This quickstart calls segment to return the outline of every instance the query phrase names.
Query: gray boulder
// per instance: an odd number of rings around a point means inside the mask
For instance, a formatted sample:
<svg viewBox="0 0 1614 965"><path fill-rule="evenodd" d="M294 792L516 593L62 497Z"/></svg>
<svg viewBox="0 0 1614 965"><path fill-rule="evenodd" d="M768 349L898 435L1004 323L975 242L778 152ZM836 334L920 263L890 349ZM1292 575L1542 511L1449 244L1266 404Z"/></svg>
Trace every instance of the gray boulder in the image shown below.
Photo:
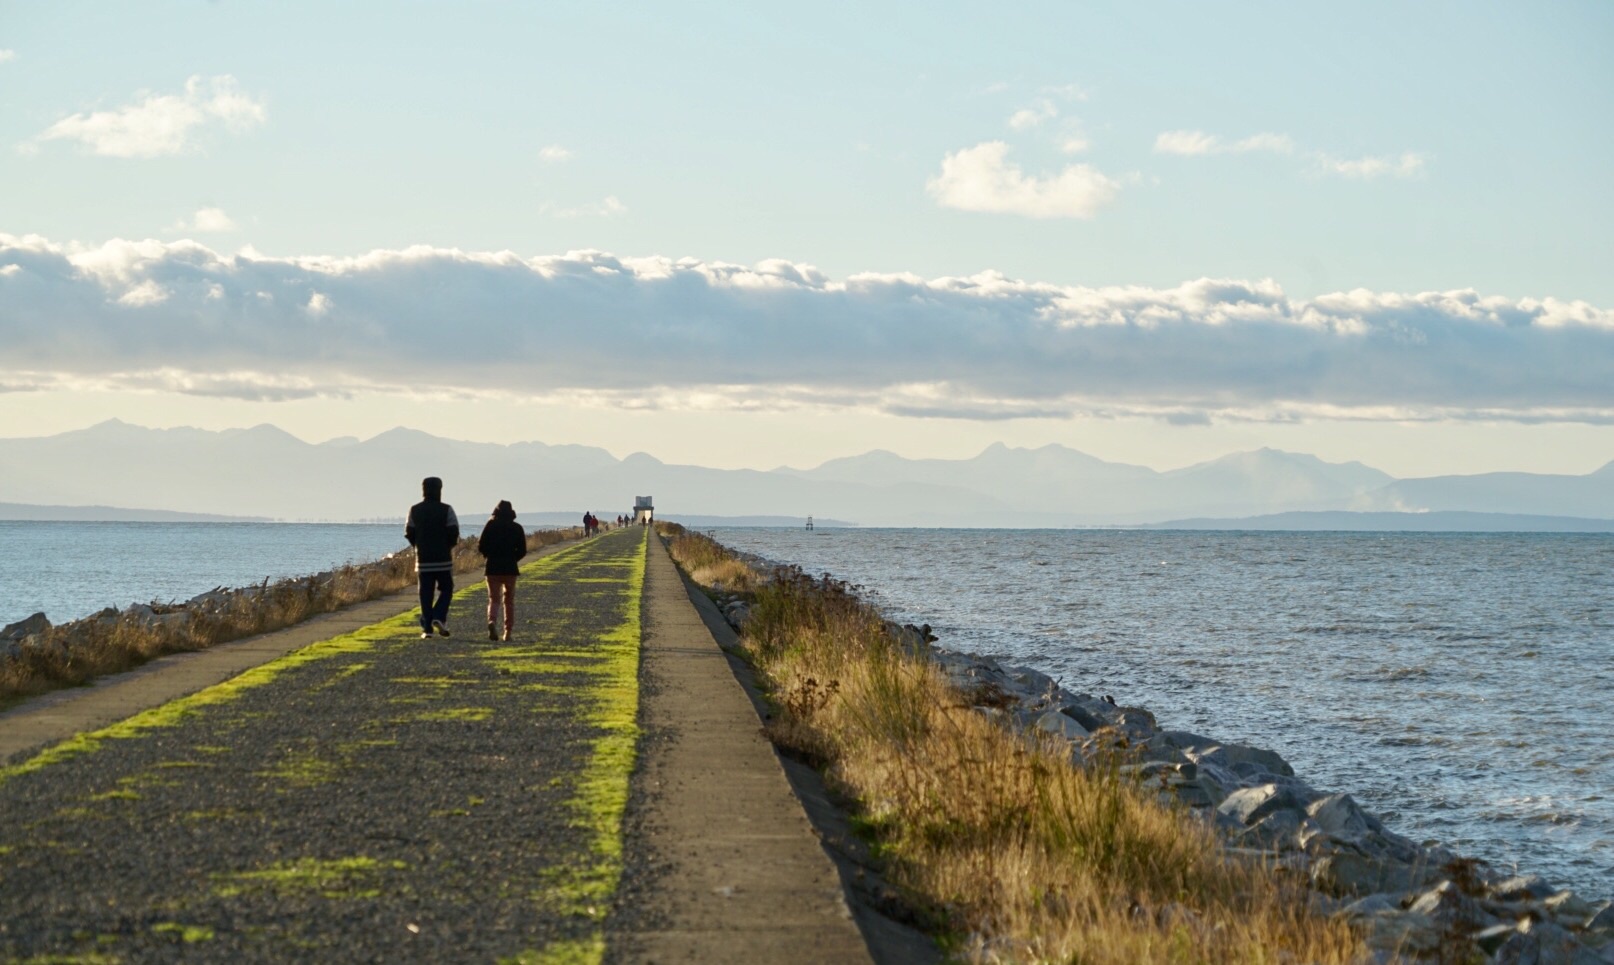
<svg viewBox="0 0 1614 965"><path fill-rule="evenodd" d="M43 612L37 612L24 619L0 629L0 639L9 640L20 640L25 637L42 633L52 628L52 624Z"/></svg>
<svg viewBox="0 0 1614 965"><path fill-rule="evenodd" d="M1299 812L1304 810L1305 804L1290 789L1273 783L1244 788L1231 792L1218 807L1219 812L1234 818L1248 827L1275 812L1284 810Z"/></svg>
<svg viewBox="0 0 1614 965"><path fill-rule="evenodd" d="M1488 955L1492 955L1508 940L1517 932L1518 923L1509 921L1497 924L1481 930L1472 936L1473 943L1483 952Z"/></svg>
<svg viewBox="0 0 1614 965"><path fill-rule="evenodd" d="M1448 929L1466 933L1472 933L1498 923L1496 918L1488 913L1473 899L1465 895L1452 881L1442 881L1433 888L1417 896L1408 907L1409 911L1428 916Z"/></svg>
<svg viewBox="0 0 1614 965"><path fill-rule="evenodd" d="M1431 883L1435 876L1425 867L1416 863L1405 863L1350 851L1340 851L1320 858L1313 864L1311 875L1314 886L1326 893L1337 895L1368 895L1378 893L1407 893Z"/></svg>
<svg viewBox="0 0 1614 965"><path fill-rule="evenodd" d="M1013 683L1014 689L1037 698L1058 691L1058 684L1048 675L1027 667L1012 666L1005 669L1007 679Z"/></svg>
<svg viewBox="0 0 1614 965"><path fill-rule="evenodd" d="M1426 915L1403 912L1376 915L1364 920L1367 927L1366 942L1371 949L1403 956L1420 957L1438 952L1444 937L1444 931L1439 924Z"/></svg>
<svg viewBox="0 0 1614 965"><path fill-rule="evenodd" d="M1289 851L1298 850L1302 824L1302 815L1297 810L1273 810L1245 829L1236 838L1241 845L1272 851Z"/></svg>
<svg viewBox="0 0 1614 965"><path fill-rule="evenodd" d="M1499 901L1544 900L1559 891L1539 875L1530 874L1511 877L1495 884L1488 889L1488 896Z"/></svg>
<svg viewBox="0 0 1614 965"><path fill-rule="evenodd" d="M1349 794L1332 794L1312 802L1306 809L1306 813L1322 830L1335 837L1350 838L1369 832L1382 829L1382 825L1360 808Z"/></svg>
<svg viewBox="0 0 1614 965"><path fill-rule="evenodd" d="M1214 764L1248 776L1262 773L1290 777L1294 776L1293 768L1279 755L1273 751L1236 744L1220 744L1197 749L1189 755L1198 762Z"/></svg>
<svg viewBox="0 0 1614 965"><path fill-rule="evenodd" d="M1099 712L1096 708L1083 701L1071 701L1063 704L1060 708L1060 712L1074 720L1090 733L1110 724L1110 718L1108 714ZM1112 710L1109 705L1105 704L1106 710ZM1094 701L1095 704L1103 704L1099 701Z"/></svg>
<svg viewBox="0 0 1614 965"><path fill-rule="evenodd" d="M1357 899L1348 903L1341 909L1340 914L1348 918L1362 918L1387 913L1399 912L1401 908L1401 896L1391 894L1372 894Z"/></svg>
<svg viewBox="0 0 1614 965"><path fill-rule="evenodd" d="M1566 927L1582 927L1598 912L1599 908L1570 890L1565 890L1550 896L1542 902L1556 922Z"/></svg>
<svg viewBox="0 0 1614 965"><path fill-rule="evenodd" d="M1527 918L1520 922L1515 932L1497 948L1492 960L1499 965L1607 965L1604 958L1578 941L1569 931L1555 924Z"/></svg>
<svg viewBox="0 0 1614 965"><path fill-rule="evenodd" d="M1035 720L1035 726L1039 729L1059 736L1067 740L1076 741L1082 740L1089 735L1089 731L1072 718L1060 712L1050 711L1041 714Z"/></svg>

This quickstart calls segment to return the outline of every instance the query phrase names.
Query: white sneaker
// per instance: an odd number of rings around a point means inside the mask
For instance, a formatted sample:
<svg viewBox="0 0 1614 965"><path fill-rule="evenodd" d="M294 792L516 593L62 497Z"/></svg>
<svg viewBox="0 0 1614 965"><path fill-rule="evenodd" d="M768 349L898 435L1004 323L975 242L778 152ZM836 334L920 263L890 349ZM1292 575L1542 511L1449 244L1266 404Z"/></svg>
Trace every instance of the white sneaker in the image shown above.
<svg viewBox="0 0 1614 965"><path fill-rule="evenodd" d="M430 631L424 631L420 635L421 639L434 639L434 634Z"/></svg>

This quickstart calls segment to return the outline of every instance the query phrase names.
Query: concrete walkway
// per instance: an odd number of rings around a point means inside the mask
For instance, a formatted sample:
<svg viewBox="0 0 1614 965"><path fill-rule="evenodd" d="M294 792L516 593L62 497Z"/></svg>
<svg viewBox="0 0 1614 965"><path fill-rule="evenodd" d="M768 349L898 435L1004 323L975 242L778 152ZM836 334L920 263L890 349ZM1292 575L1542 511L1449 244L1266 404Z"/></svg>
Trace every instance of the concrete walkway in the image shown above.
<svg viewBox="0 0 1614 965"><path fill-rule="evenodd" d="M627 813L623 890L605 927L606 959L627 962L870 962L870 953L847 907L839 875L809 822L770 744L761 734L759 717L659 539L650 534L643 589L639 764ZM15 762L45 747L216 684L302 648L413 610L416 594L409 590L280 631L195 653L162 658L136 671L31 701L0 715L0 764ZM461 579L469 591L477 577L469 574ZM545 550L557 552L577 545L569 542Z"/></svg>
<svg viewBox="0 0 1614 965"><path fill-rule="evenodd" d="M607 929L608 957L620 961L655 963L858 963L872 960L847 906L839 877L790 786L771 744L762 735L758 716L688 594L683 581L659 539L652 538L647 559L640 719L644 730L635 799L630 803L629 863L653 867L653 878L635 898L647 905Z"/></svg>

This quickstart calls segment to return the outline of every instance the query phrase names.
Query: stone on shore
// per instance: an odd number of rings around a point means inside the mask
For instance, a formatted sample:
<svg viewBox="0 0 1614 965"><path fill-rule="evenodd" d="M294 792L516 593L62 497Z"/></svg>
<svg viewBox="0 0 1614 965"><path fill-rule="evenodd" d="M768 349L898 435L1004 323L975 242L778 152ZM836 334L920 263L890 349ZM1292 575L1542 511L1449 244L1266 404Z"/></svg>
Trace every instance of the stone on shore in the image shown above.
<svg viewBox="0 0 1614 965"><path fill-rule="evenodd" d="M22 620L6 626L0 630L0 640L20 640L26 637L42 633L52 628L52 625L44 612L37 612Z"/></svg>
<svg viewBox="0 0 1614 965"><path fill-rule="evenodd" d="M1162 730L1147 709L1119 705L1112 698L1065 691L1048 675L977 654L927 651L945 677L972 700L977 711L1033 734L1046 731L1069 741L1075 765L1118 754L1121 773L1165 802L1192 808L1222 831L1226 858L1309 881L1315 906L1360 924L1377 961L1421 960L1446 954L1454 947L1472 948L1488 963L1557 963L1614 965L1614 904L1589 902L1534 875L1507 877L1483 862L1464 859L1435 842L1419 844L1391 831L1347 793L1321 793L1306 783L1278 753L1181 730ZM913 646L930 636L901 627L892 633Z"/></svg>

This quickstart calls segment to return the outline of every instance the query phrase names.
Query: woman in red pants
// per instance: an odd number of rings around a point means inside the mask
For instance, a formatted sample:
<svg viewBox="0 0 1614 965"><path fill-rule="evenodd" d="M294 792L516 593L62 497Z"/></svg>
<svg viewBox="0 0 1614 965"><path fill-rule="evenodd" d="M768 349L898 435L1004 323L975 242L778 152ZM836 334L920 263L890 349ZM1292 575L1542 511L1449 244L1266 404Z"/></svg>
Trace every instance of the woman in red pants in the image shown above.
<svg viewBox="0 0 1614 965"><path fill-rule="evenodd" d="M487 623L489 640L500 640L499 626L502 621L502 640L510 641L514 626L514 590L519 568L519 560L528 552L525 530L515 522L516 514L508 499L498 503L484 527L478 542L478 550L487 560L485 570L488 592Z"/></svg>

